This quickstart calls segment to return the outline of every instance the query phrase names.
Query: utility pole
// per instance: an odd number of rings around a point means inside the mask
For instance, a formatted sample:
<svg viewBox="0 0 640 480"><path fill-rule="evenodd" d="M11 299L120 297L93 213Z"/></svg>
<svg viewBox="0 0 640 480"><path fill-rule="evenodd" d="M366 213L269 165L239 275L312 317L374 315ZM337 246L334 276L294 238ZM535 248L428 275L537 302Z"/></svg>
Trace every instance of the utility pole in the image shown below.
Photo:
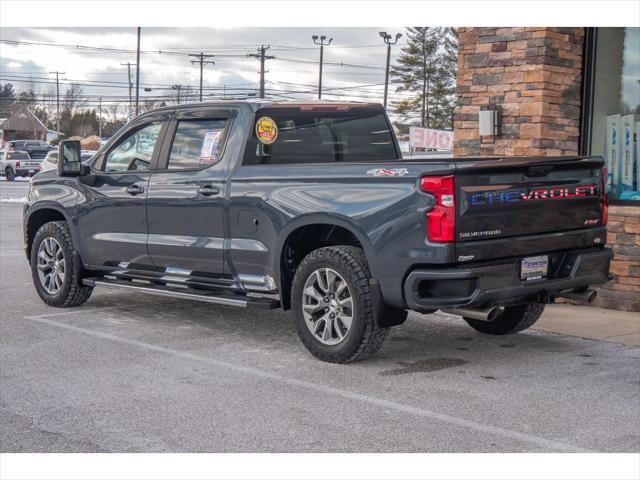
<svg viewBox="0 0 640 480"><path fill-rule="evenodd" d="M141 27L137 27L137 41L136 64L136 82L135 105L135 115L137 116L139 113L139 84L140 62L140 47Z"/></svg>
<svg viewBox="0 0 640 480"><path fill-rule="evenodd" d="M65 75L65 72L53 71L55 72L48 72L51 74L55 73L56 75L56 131L60 133L60 113L59 109L60 103L59 80L59 75L61 74Z"/></svg>
<svg viewBox="0 0 640 480"><path fill-rule="evenodd" d="M262 45L258 50L259 54L249 54L246 56L260 59L260 73L259 98L264 98L265 92L265 60L270 59L274 59L274 56L267 56L266 51L271 47Z"/></svg>
<svg viewBox="0 0 640 480"><path fill-rule="evenodd" d="M131 117L132 109L132 92L131 71L131 65L133 65L129 62L125 62L127 63L121 63L122 66L127 65L128 69L128 82L129 104L129 110L128 119L132 118Z"/></svg>
<svg viewBox="0 0 640 480"><path fill-rule="evenodd" d="M190 57L195 57L199 59L191 62L192 64L199 63L200 65L200 88L199 101L202 102L203 84L203 68L204 64L208 64L215 65L215 61L205 61L206 58L211 58L215 55L204 55L202 51L198 54L189 54Z"/></svg>
<svg viewBox="0 0 640 480"><path fill-rule="evenodd" d="M181 92L182 86L178 84L171 86L172 91L173 90L177 90L177 104L180 104L181 96Z"/></svg>
<svg viewBox="0 0 640 480"><path fill-rule="evenodd" d="M323 35L319 37L317 35L313 35L312 38L315 44L320 46L320 55L319 72L318 95L318 99L321 99L322 89L322 81L323 59L323 52L324 46L328 46L331 44L332 38L329 38L328 42L324 43L327 37ZM321 40L318 42L318 38Z"/></svg>
<svg viewBox="0 0 640 480"><path fill-rule="evenodd" d="M102 110L101 105L102 101L102 97L100 97L99 100L99 112L98 116L99 122L99 137L102 138Z"/></svg>
<svg viewBox="0 0 640 480"><path fill-rule="evenodd" d="M384 98L383 105L386 110L387 105L388 91L390 67L391 46L396 44L403 34L398 32L395 36L395 41L391 41L392 36L383 31L378 33L383 39L387 47L386 67L385 74Z"/></svg>

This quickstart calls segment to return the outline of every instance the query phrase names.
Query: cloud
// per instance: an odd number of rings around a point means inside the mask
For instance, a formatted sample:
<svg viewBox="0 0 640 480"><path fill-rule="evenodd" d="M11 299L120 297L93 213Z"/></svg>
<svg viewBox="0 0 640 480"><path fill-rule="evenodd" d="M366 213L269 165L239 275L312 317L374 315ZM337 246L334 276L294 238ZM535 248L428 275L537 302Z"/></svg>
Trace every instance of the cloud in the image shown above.
<svg viewBox="0 0 640 480"><path fill-rule="evenodd" d="M247 55L256 53L260 45L271 45L267 53L276 57L267 61L266 86L268 94L276 97L315 98L317 87L319 47L313 44L311 35L325 35L334 39L324 52L323 94L325 98L381 101L387 48L378 35L378 31L401 32L401 27L387 27L374 28L143 28L141 38L141 83L150 87L151 92L141 92L142 97L157 97L174 83L197 88L199 81L199 69L186 54L203 52L214 55L215 65L206 65L204 69L204 84L209 93L257 91L259 60ZM67 47L2 44L2 74L52 78L47 72L56 70L66 72L60 81L67 82L76 81L86 83L83 93L94 98L101 96L115 100L128 97L126 62L135 63L136 33L135 28L3 28L2 39L62 44ZM87 49L86 46L114 49L110 51ZM394 58L400 48L393 47ZM352 68L343 64L360 65Z"/></svg>

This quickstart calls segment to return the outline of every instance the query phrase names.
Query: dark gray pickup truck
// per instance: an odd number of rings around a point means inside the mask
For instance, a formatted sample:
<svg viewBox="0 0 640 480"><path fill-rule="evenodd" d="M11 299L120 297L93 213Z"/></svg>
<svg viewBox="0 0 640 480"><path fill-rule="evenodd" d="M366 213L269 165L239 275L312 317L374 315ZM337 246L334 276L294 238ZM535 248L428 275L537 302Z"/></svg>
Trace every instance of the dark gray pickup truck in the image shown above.
<svg viewBox="0 0 640 480"><path fill-rule="evenodd" d="M126 126L96 154L90 165L81 164L79 143L61 142L58 170L35 175L24 209L24 240L36 290L47 304L64 308L85 303L94 287L110 287L240 307L293 309L299 337L312 354L327 362L347 362L360 359L380 349L390 327L404 322L407 310L429 313L438 309L460 315L475 329L486 334L510 334L530 327L541 315L545 305L559 296L590 302L596 293L587 287L607 282L611 251L605 248L607 205L602 159L581 157L543 158L503 158L403 159L390 123L381 105L357 103L237 101L176 106L145 113Z"/></svg>

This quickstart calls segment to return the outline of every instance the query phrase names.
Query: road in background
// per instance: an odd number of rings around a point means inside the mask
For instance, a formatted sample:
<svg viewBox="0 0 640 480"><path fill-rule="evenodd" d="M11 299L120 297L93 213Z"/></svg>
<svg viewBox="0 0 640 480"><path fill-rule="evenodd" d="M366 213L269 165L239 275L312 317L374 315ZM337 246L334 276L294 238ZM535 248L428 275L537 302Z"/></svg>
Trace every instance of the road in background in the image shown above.
<svg viewBox="0 0 640 480"><path fill-rule="evenodd" d="M369 360L349 365L325 364L311 357L297 338L290 313L251 311L137 294L96 290L88 303L77 309L53 309L43 304L36 295L21 245L21 205L0 203L0 286L2 309L0 315L0 450L4 452L157 452L544 452L585 450L637 452L640 448L640 348L534 331L507 337L483 336L454 316L411 314L406 324L393 329L383 349ZM20 187L1 183L0 195L20 195Z"/></svg>
<svg viewBox="0 0 640 480"><path fill-rule="evenodd" d="M18 177L18 181L7 182L4 177L0 177L0 202L8 203L8 201L22 199L26 197L29 187L29 181L22 177Z"/></svg>

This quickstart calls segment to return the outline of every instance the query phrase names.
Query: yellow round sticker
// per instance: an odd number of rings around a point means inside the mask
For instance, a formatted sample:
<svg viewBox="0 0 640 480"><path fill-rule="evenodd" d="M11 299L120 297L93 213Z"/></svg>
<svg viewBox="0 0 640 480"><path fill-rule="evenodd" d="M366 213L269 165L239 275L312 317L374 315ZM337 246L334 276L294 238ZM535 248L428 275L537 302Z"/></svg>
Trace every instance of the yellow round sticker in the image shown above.
<svg viewBox="0 0 640 480"><path fill-rule="evenodd" d="M257 120L256 125L256 135L260 142L268 145L274 143L277 137L278 133L278 129L276 124L274 120L269 117L264 116Z"/></svg>

